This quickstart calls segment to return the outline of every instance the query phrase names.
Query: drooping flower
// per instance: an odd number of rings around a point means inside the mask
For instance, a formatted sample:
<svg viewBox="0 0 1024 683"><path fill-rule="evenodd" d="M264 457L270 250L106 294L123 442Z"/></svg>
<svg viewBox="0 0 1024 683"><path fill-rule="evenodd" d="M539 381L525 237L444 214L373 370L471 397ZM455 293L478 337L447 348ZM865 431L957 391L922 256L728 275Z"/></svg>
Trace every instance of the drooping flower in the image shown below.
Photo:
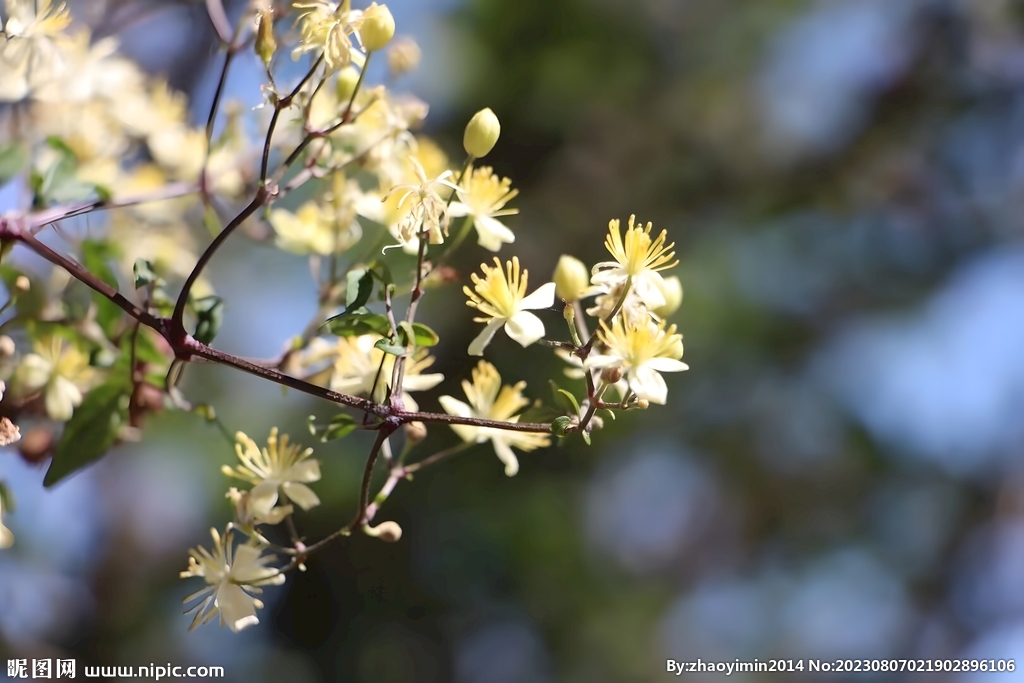
<svg viewBox="0 0 1024 683"><path fill-rule="evenodd" d="M624 237L620 231L619 219L609 221L609 231L604 244L615 260L598 263L593 268L592 283L609 290L629 280L632 288L647 307L654 310L666 304L663 292L662 277L658 272L676 266L674 243L666 243L667 231L663 230L656 239L651 237L652 223L648 222L646 226L634 225L635 217L631 215Z"/></svg>
<svg viewBox="0 0 1024 683"><path fill-rule="evenodd" d="M659 373L685 371L689 367L680 360L683 354L682 336L676 333L675 324L666 329L664 321L657 323L643 321L638 324L631 324L623 316L611 324L601 321L601 328L598 332L598 339L607 347L603 352L589 357L585 362L586 368L618 368L622 370L631 390L641 399L664 405L667 395L667 386Z"/></svg>
<svg viewBox="0 0 1024 683"><path fill-rule="evenodd" d="M482 263L483 279L474 273L471 277L475 289L464 286L463 290L469 299L467 304L481 312L485 317L474 318L474 322L485 322L486 326L469 346L468 354L480 357L499 327L503 327L508 335L524 347L536 342L543 337L545 330L542 321L529 311L549 308L554 304L555 283L546 283L527 297L526 292L528 284L528 271L520 268L518 257L513 257L504 268L496 256L494 268Z"/></svg>
<svg viewBox="0 0 1024 683"><path fill-rule="evenodd" d="M462 187L458 192L459 201L453 202L449 210L452 217L470 216L477 233L479 246L491 251L497 252L503 243L511 243L515 241L515 234L496 218L517 214L519 209L504 209L505 204L518 194L518 190L510 189L511 181L507 178L499 179L489 166L473 169L468 179L463 180Z"/></svg>
<svg viewBox="0 0 1024 683"><path fill-rule="evenodd" d="M409 160L415 172L418 183L407 183L394 186L382 201L387 201L389 197L398 194L397 210L408 208L392 231L403 246L413 242L423 233L428 233L429 244L441 244L448 233L449 209L447 202L438 194L441 187L458 190L458 186L447 180L452 174L449 169L430 180L419 161L410 155Z"/></svg>
<svg viewBox="0 0 1024 683"><path fill-rule="evenodd" d="M249 507L255 515L265 519L272 519L272 510L278 501L280 490L305 511L321 503L315 493L305 484L318 481L321 477L318 460L308 458L313 452L312 448L303 449L298 445L289 443L289 438L285 434L278 440L278 430L275 426L270 432L266 447L261 449L252 439L242 432L236 433L236 453L242 464L233 469L225 465L221 468L224 474L246 481L255 486L249 493Z"/></svg>
<svg viewBox="0 0 1024 683"><path fill-rule="evenodd" d="M202 598L200 602L185 612L197 610L189 630L210 622L219 613L221 626L228 626L234 633L259 622L255 610L263 608L263 602L252 596L262 594L262 585L279 585L284 583L285 577L277 568L265 566L276 558L271 555L263 556L259 547L243 544L234 549L232 534L229 530L222 538L216 529L210 529L214 544L212 553L201 546L190 551L189 568L179 574L181 578L200 577L204 578L208 586L185 598L185 603Z"/></svg>
<svg viewBox="0 0 1024 683"><path fill-rule="evenodd" d="M54 420L65 421L70 419L75 407L79 406L83 399L82 391L92 385L96 373L89 365L89 357L72 344L55 335L38 340L34 345L34 352L25 356L15 371L12 382L16 394L25 397L43 390L47 414Z"/></svg>
<svg viewBox="0 0 1024 683"><path fill-rule="evenodd" d="M452 415L481 418L515 423L519 421L519 412L530 403L521 393L527 384L521 381L512 386L502 386L500 375L493 365L481 360L472 372L472 382L462 381L462 387L469 402L464 402L447 395L439 397L439 401L446 412ZM500 460L504 463L506 476L514 476L519 470L518 461L512 447L527 451L550 445L550 435L541 433L522 432L486 427L478 427L470 425L451 425L452 429L467 443L481 443L490 440Z"/></svg>

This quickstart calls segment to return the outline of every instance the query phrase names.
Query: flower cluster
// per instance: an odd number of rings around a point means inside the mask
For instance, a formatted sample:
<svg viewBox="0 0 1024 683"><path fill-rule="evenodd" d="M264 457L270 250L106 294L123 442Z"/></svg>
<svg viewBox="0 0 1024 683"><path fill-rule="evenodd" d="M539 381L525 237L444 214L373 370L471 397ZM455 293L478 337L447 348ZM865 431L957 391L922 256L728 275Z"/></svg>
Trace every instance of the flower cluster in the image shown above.
<svg viewBox="0 0 1024 683"><path fill-rule="evenodd" d="M8 297L0 310L0 447L15 444L29 462L50 461L43 485L54 485L126 440L141 439L151 414L176 409L216 423L231 443L237 463L221 472L243 483L227 490L233 520L212 534L213 547L193 549L182 578L202 578L206 586L190 596L193 629L214 619L236 632L258 623L262 587L279 584L325 543L359 532L388 543L402 539L401 526L376 516L393 489L423 468L488 442L511 477L519 472L521 456L576 433L588 442L602 411L629 410L668 400L663 373L684 370L682 338L667 320L682 300L680 280L663 274L678 263L665 231L655 235L650 224L611 222L605 243L612 259L589 268L568 254L560 259L551 282L532 282L518 255L494 255L516 243L517 190L496 164L480 163L499 143L502 127L494 111L484 107L468 120L456 158L421 132L427 104L366 78L375 53L384 52L393 81L417 67L421 54L415 42L399 35L387 5L352 6L352 0L245 4L234 30L207 3L220 40L230 47L205 127L190 121L188 99L120 54L116 38L94 39L57 0L0 0L0 184L29 199L23 209L0 216L0 275ZM295 517L321 503L310 485L321 480L320 462L274 427L263 444L222 424L212 406L192 403L179 382L184 367L196 358L227 365L317 397L338 410L325 421L311 415L309 431L321 444L362 431L372 434L355 516L327 538L307 544ZM218 249L236 233L308 261L316 292L316 314L274 359L243 359L212 346L228 307L205 277ZM422 297L460 278L452 258L463 245L489 257L462 288L479 328L467 351L476 360L505 343L491 344L500 330L523 348L544 342L571 365L567 372L586 386L571 391L557 387L554 406L524 397L525 380L503 381L496 364L480 359L461 382L464 399L444 393L445 376L432 371L440 336L418 316ZM247 56L265 76L263 105L251 111L223 98L231 64ZM11 493L0 483L0 549L15 541L2 516L12 514ZM65 243L57 249L36 235L59 223ZM280 66L288 57L302 63L298 75ZM452 433L428 434L429 424L450 425ZM439 439L457 442L420 458ZM87 231L72 219L90 213ZM43 258L19 260L26 249Z"/></svg>

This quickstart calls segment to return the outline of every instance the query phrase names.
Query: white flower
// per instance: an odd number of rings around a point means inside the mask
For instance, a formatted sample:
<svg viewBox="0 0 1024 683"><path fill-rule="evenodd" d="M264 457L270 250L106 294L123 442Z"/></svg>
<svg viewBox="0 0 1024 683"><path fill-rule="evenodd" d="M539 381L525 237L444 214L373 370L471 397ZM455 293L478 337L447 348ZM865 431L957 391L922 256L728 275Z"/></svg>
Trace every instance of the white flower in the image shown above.
<svg viewBox="0 0 1024 683"><path fill-rule="evenodd" d="M201 546L191 551L188 569L180 573L180 578L203 577L209 585L184 599L185 603L202 598L201 602L186 611L198 610L190 626L190 630L207 623L220 613L220 623L235 632L259 623L256 613L264 604L252 596L262 594L261 585L279 585L285 582L285 577L278 569L266 566L275 556L263 556L260 548L250 545L242 545L232 549L232 535L229 530L222 539L216 529L211 529L214 545L213 554Z"/></svg>
<svg viewBox="0 0 1024 683"><path fill-rule="evenodd" d="M427 232L429 244L441 244L448 233L449 209L446 201L442 199L439 193L441 187L458 190L458 186L447 180L453 173L447 169L433 179L429 179L421 163L414 157L410 156L409 160L417 177L417 183L405 183L394 186L381 201L385 202L393 195L398 195L397 210L407 209L401 216L397 224L391 228L393 234L402 246L408 246L422 234Z"/></svg>
<svg viewBox="0 0 1024 683"><path fill-rule="evenodd" d="M267 441L267 447L260 449L254 441L242 432L236 433L236 454L243 464L233 469L227 466L221 467L224 474L253 483L254 487L249 493L249 508L255 516L265 519L273 519L273 509L279 499L279 489L293 501L306 511L319 504L320 500L306 484L320 480L319 462L314 459L308 459L312 452L312 447L302 450L301 446L289 444L288 435L283 435L278 441L278 429L273 427Z"/></svg>
<svg viewBox="0 0 1024 683"><path fill-rule="evenodd" d="M463 380L462 387L468 399L468 404L449 396L440 396L439 401L447 413L463 417L474 417L516 423L519 419L518 412L530 403L521 393L526 384L522 381L513 386L502 386L500 376L493 365L485 361L480 361L472 373L472 383ZM506 476L514 476L519 470L518 460L512 450L513 446L525 452L550 445L549 434L523 432L468 425L451 425L452 429L467 443L481 443L490 440L500 460L504 463Z"/></svg>
<svg viewBox="0 0 1024 683"><path fill-rule="evenodd" d="M496 218L519 213L517 209L504 209L505 204L518 194L518 190L510 189L511 181L507 178L499 179L488 166L472 170L468 179L462 181L462 188L458 192L459 201L453 202L449 210L451 217L471 216L478 236L478 244L489 251L498 252L502 243L511 243L515 241L515 234Z"/></svg>
<svg viewBox="0 0 1024 683"><path fill-rule="evenodd" d="M673 324L666 331L664 323L642 322L635 325L631 324L624 318L619 318L610 326L603 320L597 337L607 347L604 353L589 356L585 363L586 368L622 368L630 389L641 399L664 405L667 395L667 386L659 373L685 371L689 367L679 360L683 354L682 336L675 332L676 328Z"/></svg>
<svg viewBox="0 0 1024 683"><path fill-rule="evenodd" d="M593 269L592 283L609 291L629 280L633 289L647 308L656 309L665 306L664 285L659 271L674 267L679 262L674 260L674 243L666 244L667 232L663 230L657 238L652 239L650 233L653 225L649 222L646 226L634 225L635 217L630 216L624 238L620 232L620 222L616 219L609 222L609 231L604 244L615 260L596 264Z"/></svg>
<svg viewBox="0 0 1024 683"><path fill-rule="evenodd" d="M332 352L336 354L329 381L329 388L335 391L356 395L373 393L374 401L383 401L386 387L391 385L392 373L397 357L386 353L373 345L383 337L373 334L353 337L339 338ZM417 405L408 392L429 390L445 379L441 373L422 373L435 362L426 349L418 349L413 355L407 358L403 383L403 401L408 410L417 411Z"/></svg>
<svg viewBox="0 0 1024 683"><path fill-rule="evenodd" d="M475 292L465 285L464 292L469 298L467 304L481 312L485 317L474 318L474 322L483 322L488 324L469 346L468 354L480 357L499 327L503 327L510 337L524 347L536 342L544 336L546 330L541 320L528 311L549 308L554 304L555 283L546 283L527 297L528 273L524 268L521 273L518 256L507 262L504 268L495 256L495 266L481 265L484 277L480 277L474 273L471 277Z"/></svg>

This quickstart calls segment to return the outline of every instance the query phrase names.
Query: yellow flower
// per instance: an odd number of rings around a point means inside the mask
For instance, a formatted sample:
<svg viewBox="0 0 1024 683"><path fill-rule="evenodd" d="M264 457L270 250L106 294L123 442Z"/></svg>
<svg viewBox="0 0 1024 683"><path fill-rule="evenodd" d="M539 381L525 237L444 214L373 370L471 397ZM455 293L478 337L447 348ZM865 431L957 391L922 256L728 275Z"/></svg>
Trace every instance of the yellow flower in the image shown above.
<svg viewBox="0 0 1024 683"><path fill-rule="evenodd" d="M16 370L12 379L16 394L25 397L41 390L45 392L45 403L47 414L54 420L65 421L70 419L75 407L79 406L83 399L82 391L90 387L95 377L95 372L89 365L89 357L72 344L57 335L38 340L33 346L35 352L25 356Z"/></svg>
<svg viewBox="0 0 1024 683"><path fill-rule="evenodd" d="M0 34L0 101L17 101L23 99L33 90L43 86L61 75L68 62L67 55L62 53L69 40L64 31L72 21L64 3L54 6L51 0L7 0L5 6L7 19Z"/></svg>
<svg viewBox="0 0 1024 683"><path fill-rule="evenodd" d="M632 287L640 298L649 308L656 309L664 306L666 302L662 289L662 276L657 272L673 267L679 263L675 260L674 243L666 244L667 232L663 230L656 239L651 237L652 224L648 222L646 226L634 225L635 216L630 216L624 238L620 231L619 219L609 221L609 231L604 244L615 260L599 263L594 266L592 281L596 285L610 289L630 279Z"/></svg>
<svg viewBox="0 0 1024 683"><path fill-rule="evenodd" d="M472 382L463 381L462 386L469 404L449 396L440 396L439 401L446 412L453 415L488 419L515 423L519 421L518 412L530 403L521 393L527 384L521 381L513 386L501 385L501 378L494 365L481 360L472 372ZM506 476L514 476L518 471L518 461L511 447L526 451L550 445L549 434L520 432L468 425L451 425L452 429L467 443L481 443L490 440L500 460L504 463Z"/></svg>
<svg viewBox="0 0 1024 683"><path fill-rule="evenodd" d="M317 253L324 256L342 252L358 242L362 235L362 230L352 206L344 206L338 211L333 211L328 207L321 206L314 201L308 201L294 214L284 209L273 209L270 214L269 221L277 234L277 245L284 250L299 254Z"/></svg>
<svg viewBox="0 0 1024 683"><path fill-rule="evenodd" d="M477 233L479 245L491 251L498 251L503 243L511 243L515 241L515 236L497 217L517 214L519 209L504 209L505 204L519 194L518 190L510 189L511 181L507 178L499 179L488 166L472 170L468 179L463 181L462 188L458 192L459 201L453 202L449 210L452 217L471 216Z"/></svg>
<svg viewBox="0 0 1024 683"><path fill-rule="evenodd" d="M667 386L659 373L685 371L689 367L679 360L683 354L682 336L676 333L675 324L665 329L665 323L643 322L631 325L625 318L619 318L610 326L603 320L597 337L607 347L604 353L590 356L585 363L586 368L619 368L623 370L630 389L641 399L664 405L667 395Z"/></svg>
<svg viewBox="0 0 1024 683"><path fill-rule="evenodd" d="M544 336L545 330L542 321L529 311L549 308L554 304L555 283L546 283L527 297L528 271L524 269L521 273L518 257L513 257L503 269L499 260L494 257L495 266L481 265L483 279L474 273L471 277L475 292L465 285L464 292L469 298L467 304L481 312L485 317L474 318L474 322L486 322L486 326L470 345L468 351L469 355L480 356L498 329L503 326L508 335L524 347L536 342Z"/></svg>
<svg viewBox="0 0 1024 683"><path fill-rule="evenodd" d="M395 21L387 5L378 5L375 1L363 12L359 35L364 48L369 52L381 50L390 42L395 32Z"/></svg>
<svg viewBox="0 0 1024 683"><path fill-rule="evenodd" d="M185 603L202 598L200 602L185 612L197 611L189 630L196 628L200 623L206 624L219 614L221 626L228 626L234 633L259 623L255 610L264 606L261 601L252 596L262 594L261 585L282 585L286 578L278 569L265 566L275 559L273 555L264 556L259 548L252 545L243 545L233 548L233 538L230 530L222 538L215 528L210 530L215 545L212 553L201 546L189 551L190 555L188 568L179 574L181 578L203 577L208 585L184 599Z"/></svg>
<svg viewBox="0 0 1024 683"><path fill-rule="evenodd" d="M275 426L270 432L266 447L262 449L250 438L242 432L236 433L236 455L243 464L233 469L225 465L221 468L224 474L252 483L254 487L249 493L249 508L255 515L265 519L272 518L272 510L278 501L279 489L306 511L320 503L319 498L304 484L318 481L321 477L318 460L308 458L313 452L312 448L302 449L300 445L290 445L288 435L283 435L278 441L278 430Z"/></svg>

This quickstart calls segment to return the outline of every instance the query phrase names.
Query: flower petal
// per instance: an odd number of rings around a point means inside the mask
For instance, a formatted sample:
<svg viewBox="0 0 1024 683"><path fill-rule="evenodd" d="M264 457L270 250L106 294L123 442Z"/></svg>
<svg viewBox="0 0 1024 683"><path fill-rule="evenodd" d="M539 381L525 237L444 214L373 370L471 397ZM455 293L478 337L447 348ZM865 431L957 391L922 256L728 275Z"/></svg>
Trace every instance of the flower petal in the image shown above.
<svg viewBox="0 0 1024 683"><path fill-rule="evenodd" d="M250 508L256 515L264 517L270 514L270 511L278 501L278 483L274 481L267 481L265 480L256 485L250 492L249 503Z"/></svg>
<svg viewBox="0 0 1024 683"><path fill-rule="evenodd" d="M650 367L640 367L630 371L628 378L630 388L636 393L637 397L658 404L665 404L667 396L667 385L659 373Z"/></svg>
<svg viewBox="0 0 1024 683"><path fill-rule="evenodd" d="M517 313L505 323L505 330L508 336L524 347L534 343L543 337L545 333L545 329L542 321L535 315L527 311L521 311Z"/></svg>
<svg viewBox="0 0 1024 683"><path fill-rule="evenodd" d="M308 510L320 504L320 501L316 494L305 484L292 482L286 482L282 484L282 489L289 498L304 510Z"/></svg>
<svg viewBox="0 0 1024 683"><path fill-rule="evenodd" d="M520 308L524 310L535 310L551 308L553 306L556 287L552 281L543 285L531 294L524 298L520 304Z"/></svg>
<svg viewBox="0 0 1024 683"><path fill-rule="evenodd" d="M279 478L284 481L299 482L309 483L319 481L321 477L320 469L318 460L310 458L302 461L293 465L279 475Z"/></svg>
<svg viewBox="0 0 1024 683"><path fill-rule="evenodd" d="M685 363L679 360L665 357L658 357L647 360L644 364L644 366L658 372L676 372L688 370L689 366Z"/></svg>
<svg viewBox="0 0 1024 683"><path fill-rule="evenodd" d="M468 350L468 354L472 356L482 356L484 350L491 340L499 327L506 323L506 319L502 318L493 318L470 344Z"/></svg>
<svg viewBox="0 0 1024 683"><path fill-rule="evenodd" d="M505 474L510 477L516 475L519 469L519 464L516 456L509 445L503 439L501 435L495 434L491 439L496 453L501 461L505 464Z"/></svg>
<svg viewBox="0 0 1024 683"><path fill-rule="evenodd" d="M443 409L449 414L464 417L474 417L471 407L467 404L450 396L445 395L438 398ZM479 428L467 425L450 425L453 430L465 443L472 443L476 441L480 430Z"/></svg>
<svg viewBox="0 0 1024 683"><path fill-rule="evenodd" d="M232 631L237 632L260 622L255 613L254 599L245 592L240 586L226 582L218 586L215 603L221 614L221 623L227 625Z"/></svg>
<svg viewBox="0 0 1024 683"><path fill-rule="evenodd" d="M499 221L489 216L479 216L474 218L474 226L476 229L478 237L478 244L482 247L490 251L495 252L499 251L502 243L513 243L516 237L512 231Z"/></svg>

